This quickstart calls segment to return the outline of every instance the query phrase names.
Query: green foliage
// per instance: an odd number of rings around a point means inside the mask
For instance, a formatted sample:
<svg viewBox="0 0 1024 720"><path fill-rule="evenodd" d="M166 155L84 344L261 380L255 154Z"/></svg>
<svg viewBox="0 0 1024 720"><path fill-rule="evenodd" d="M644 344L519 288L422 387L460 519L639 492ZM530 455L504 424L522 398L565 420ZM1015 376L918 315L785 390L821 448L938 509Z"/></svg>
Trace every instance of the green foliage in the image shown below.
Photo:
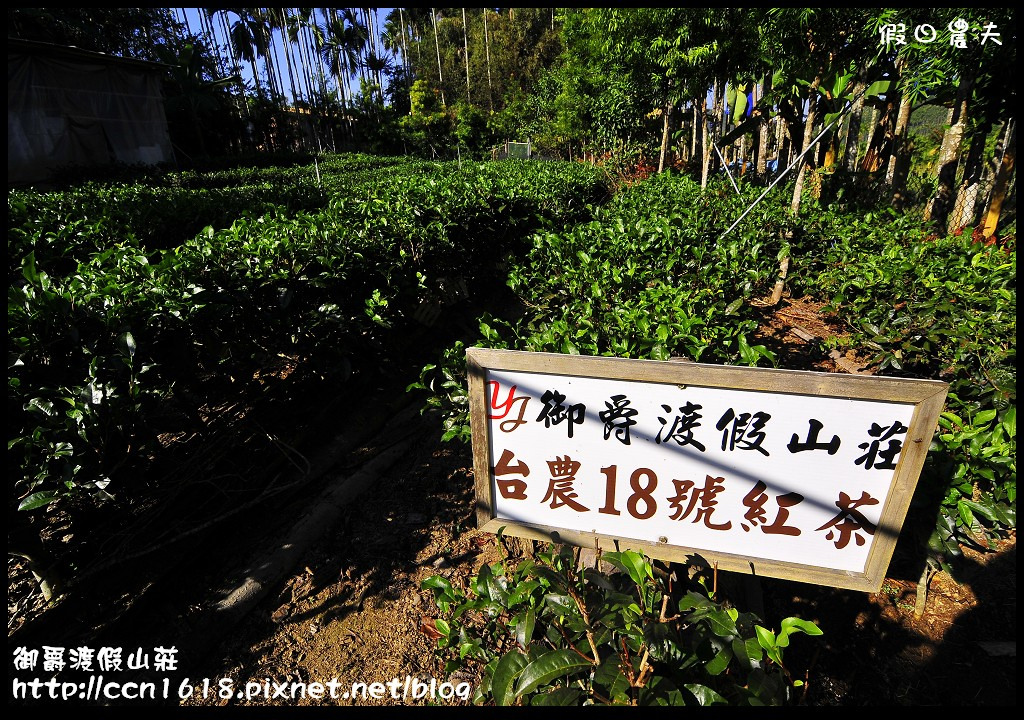
<svg viewBox="0 0 1024 720"><path fill-rule="evenodd" d="M851 187L832 187L830 200L808 205L812 211L796 223L785 210L762 203L734 232L720 241L719 234L751 201L751 190L738 197L716 184L703 191L689 179L665 173L619 193L587 223L534 233L529 251L511 262L507 282L526 310L515 320L482 315L475 345L494 348L662 360L677 356L705 362L754 365L781 362L769 349L750 340L761 321L752 301L765 296L774 282L778 259L792 255L789 283L794 295L821 298L849 330L843 345L867 350L875 373L946 380L950 385L946 410L928 456L915 499L915 512L935 513L932 552L950 559L958 541L983 547L1015 526L1015 330L1015 251L997 244L985 245L963 234L942 238L926 235L919 219L887 209L863 211ZM457 347L425 371L417 388L433 387L432 404L443 412L446 438L470 439L463 352Z"/></svg>
<svg viewBox="0 0 1024 720"><path fill-rule="evenodd" d="M439 91L431 87L427 80L419 79L414 82L410 95L412 106L411 113L400 120L400 126L406 140L417 154L426 157L435 157L439 154L446 154L447 148L451 146L453 127L452 118L441 104Z"/></svg>
<svg viewBox="0 0 1024 720"><path fill-rule="evenodd" d="M765 295L774 281L779 254L785 251L782 237L790 224L787 214L761 206L736 233L719 243L714 235L743 209L753 192L737 197L720 185L705 193L689 178L664 174L618 194L609 205L595 210L593 221L536 233L528 253L512 261L507 281L528 311L515 322L489 317L481 318L479 345L530 351L661 360L682 356L694 361L752 365L777 362L773 352L749 339L760 323L751 300ZM468 406L450 402L451 392L436 397L447 424L454 423L466 428L451 435L468 438ZM449 354L437 369L427 370L421 384L440 383L438 376L465 378L462 358Z"/></svg>
<svg viewBox="0 0 1024 720"><path fill-rule="evenodd" d="M411 75L419 81L427 80L437 89L439 106L442 94L449 107L461 100L486 113L500 113L514 97L532 91L539 76L554 65L562 46L560 8L465 8L465 25L462 8L405 8L404 23L410 34L406 59L411 67ZM467 89L466 68L466 48L467 44L470 81ZM486 34L483 22L486 12Z"/></svg>
<svg viewBox="0 0 1024 720"><path fill-rule="evenodd" d="M484 677L474 699L477 704L512 705L780 705L793 702L791 690L803 682L792 680L782 660L793 633L823 634L814 623L791 617L784 619L777 634L758 624L758 618L717 600L707 589L707 579L699 573L701 558L668 572L657 570L645 556L631 550L602 554L598 565L609 567L611 573L583 567L571 546L549 546L530 560L484 564L466 591L441 576L432 576L421 584L433 594L442 616L436 619L437 649L449 673L467 665L482 666Z"/></svg>
<svg viewBox="0 0 1024 720"><path fill-rule="evenodd" d="M460 102L454 108L455 121L454 128L454 136L458 147L470 157L483 158L487 153L488 148L492 145L491 138L486 125L486 118L483 112L473 106Z"/></svg>
<svg viewBox="0 0 1024 720"><path fill-rule="evenodd" d="M854 216L820 208L816 217L807 221L796 254L805 259L792 278L797 290L825 298L850 331L849 344L869 350L875 370L887 374L944 379L951 387L920 483L923 492L940 496L933 548L946 541L985 546L989 540L1015 526L1015 421L1016 255L1012 249L977 242L966 234L941 237L926 234L919 220L889 210Z"/></svg>
<svg viewBox="0 0 1024 720"><path fill-rule="evenodd" d="M266 359L281 354L308 358L326 372L342 373L357 361L386 351L388 335L409 328L420 305L445 298L446 289L461 280L471 291L491 281L492 266L526 234L551 223L573 222L603 190L600 173L586 167L544 163L435 163L365 156L334 156L310 165L167 174L147 183L95 183L53 192L9 191L8 400L8 455L12 467L9 518L56 503L65 510L97 501L126 501L145 488L132 480L159 449L153 418L184 394L215 400L220 393L237 394ZM183 238L196 221L209 223Z"/></svg>

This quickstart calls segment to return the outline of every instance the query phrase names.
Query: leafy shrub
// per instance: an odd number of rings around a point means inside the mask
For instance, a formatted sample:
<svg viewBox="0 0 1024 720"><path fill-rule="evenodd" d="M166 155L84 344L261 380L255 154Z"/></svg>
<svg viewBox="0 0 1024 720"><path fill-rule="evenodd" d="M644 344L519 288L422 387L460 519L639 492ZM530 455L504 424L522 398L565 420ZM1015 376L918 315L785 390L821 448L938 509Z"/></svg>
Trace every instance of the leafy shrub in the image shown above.
<svg viewBox="0 0 1024 720"><path fill-rule="evenodd" d="M12 468L7 517L16 525L24 513L56 503L73 517L75 507L145 494L138 470L159 447L151 419L163 404L185 394L216 401L210 393L238 393L265 359L283 354L312 360L318 367L346 367L385 352L389 332L400 338L422 303L443 295L454 281L490 282L494 266L529 232L552 223L573 222L604 189L599 172L569 164L396 162L393 158L327 157L321 165L228 170L163 178L161 187L96 183L55 192L9 191L8 446ZM186 238L175 237L202 221L209 223Z"/></svg>
<svg viewBox="0 0 1024 720"><path fill-rule="evenodd" d="M530 560L483 565L467 593L440 575L429 577L421 586L432 591L442 616L436 619L437 647L449 673L467 664L483 666L483 682L478 687L475 702L499 705L777 705L795 702L792 690L804 684L791 676L783 663L784 650L794 633L823 634L814 623L791 617L783 620L778 634L758 624L759 619L716 599L698 557L670 572L657 571L646 557L633 551L603 553L598 562L618 572L607 573L581 565L570 546L549 546Z"/></svg>
<svg viewBox="0 0 1024 720"><path fill-rule="evenodd" d="M823 298L850 330L849 344L870 350L872 366L881 374L942 379L951 385L920 483L919 497L938 496L938 516L930 541L931 551L940 563L959 555L958 542L985 549L989 541L1015 527L1015 420L1016 252L996 244L986 245L965 234L940 237L928 234L919 219L887 210L856 217L823 210L805 224L797 257L804 258L793 279L799 290Z"/></svg>

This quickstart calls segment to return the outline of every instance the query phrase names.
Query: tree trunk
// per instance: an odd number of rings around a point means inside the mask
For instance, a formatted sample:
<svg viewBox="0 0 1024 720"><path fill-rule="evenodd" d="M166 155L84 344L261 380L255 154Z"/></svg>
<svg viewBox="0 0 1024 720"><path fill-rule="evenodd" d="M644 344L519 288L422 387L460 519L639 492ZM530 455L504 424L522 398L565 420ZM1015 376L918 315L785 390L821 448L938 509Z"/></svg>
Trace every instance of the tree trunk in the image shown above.
<svg viewBox="0 0 1024 720"><path fill-rule="evenodd" d="M835 137L834 129L828 133L825 137L820 140L814 153L815 157L815 167L824 168L828 167L831 163L829 161L831 156L834 160L834 153L832 150L832 143Z"/></svg>
<svg viewBox="0 0 1024 720"><path fill-rule="evenodd" d="M722 102L722 110L719 112L716 107L716 116L719 128L716 137L722 137L727 133L732 119L731 113L725 113L727 91L730 89L727 81L721 82ZM735 94L735 88L733 87L733 91Z"/></svg>
<svg viewBox="0 0 1024 720"><path fill-rule="evenodd" d="M814 124L816 120L818 89L822 80L822 73L819 69L808 90L808 109L806 118L804 122L804 129L800 152L805 154L801 162L794 187L791 205L791 211L796 216L799 212L802 192L807 172L814 170L814 163L811 157L811 153L807 152L814 137Z"/></svg>
<svg viewBox="0 0 1024 720"><path fill-rule="evenodd" d="M493 104L493 96L491 74L491 63L489 49L489 37L486 16L487 8L483 8L483 19L485 43L485 48L487 68L488 84L488 97L490 113L494 111Z"/></svg>
<svg viewBox="0 0 1024 720"><path fill-rule="evenodd" d="M666 156L667 156L670 131L670 118L674 109L674 102L670 100L666 105L663 118L663 130L658 171L660 173L664 171Z"/></svg>
<svg viewBox="0 0 1024 720"><path fill-rule="evenodd" d="M777 171L780 172L788 166L789 162L789 149L790 143L788 133L788 125L781 116L776 118Z"/></svg>
<svg viewBox="0 0 1024 720"><path fill-rule="evenodd" d="M698 110L697 115L698 119L697 134L698 141L697 144L698 155L695 155L695 159L699 158L700 163L701 181L702 188L706 187L707 181L707 176L708 142L706 97L700 99L697 105Z"/></svg>
<svg viewBox="0 0 1024 720"><path fill-rule="evenodd" d="M707 115L706 98L703 105L701 132L701 184L702 188L706 187L709 174L709 160L711 152L709 145L713 140L708 131L708 125L709 121ZM711 118L710 122L714 127L714 112L715 100L717 96L717 82L712 85L712 103Z"/></svg>
<svg viewBox="0 0 1024 720"><path fill-rule="evenodd" d="M420 28L418 38L420 39L416 42L417 54L417 61L420 66L423 66L422 49L423 35L422 28ZM418 23L416 27L419 27Z"/></svg>
<svg viewBox="0 0 1024 720"><path fill-rule="evenodd" d="M227 46L231 60L232 66L232 73L241 77L241 71L240 62L231 39L230 31L225 12L219 12L218 17L221 23L222 32L227 41ZM239 81L240 98L245 119L251 122L251 115L247 98L244 82Z"/></svg>
<svg viewBox="0 0 1024 720"><path fill-rule="evenodd" d="M711 123L711 134L707 133L707 122L703 123L705 129L704 136L702 166L702 187L706 187L712 164L714 160L713 146L716 141L723 113L724 99L724 88L716 80L713 86L713 105Z"/></svg>
<svg viewBox="0 0 1024 720"><path fill-rule="evenodd" d="M279 15L278 20L281 27L282 42L286 63L286 67L289 78L289 85L292 95L292 102L293 106L299 101L303 99L301 93L301 86L297 89L296 85L295 74L291 49L291 43L287 31L287 23L283 8L279 8Z"/></svg>
<svg viewBox="0 0 1024 720"><path fill-rule="evenodd" d="M764 176L767 170L767 164L769 152L770 124L766 119L761 124L758 129L758 137L756 147L756 161L755 172L758 177Z"/></svg>
<svg viewBox="0 0 1024 720"><path fill-rule="evenodd" d="M895 118L896 105L891 99L885 106L871 132L869 142L862 162L861 169L867 172L875 172L886 165L889 154L889 149L895 123Z"/></svg>
<svg viewBox="0 0 1024 720"><path fill-rule="evenodd" d="M924 215L924 221L933 221L940 227L945 228L952 207L956 175L960 157L960 150L966 127L968 106L973 82L973 75L965 75L961 81L953 111L951 122L944 135L937 170L938 185L934 195L927 206Z"/></svg>
<svg viewBox="0 0 1024 720"><path fill-rule="evenodd" d="M444 92L442 70L436 19L434 8L431 8L431 16L433 24L438 65L439 85L441 93L442 105L445 106L447 105L445 98Z"/></svg>
<svg viewBox="0 0 1024 720"><path fill-rule="evenodd" d="M852 171L864 169L868 147L870 143L872 135L871 129L876 126L879 116L878 109L873 106L868 106L867 111L868 118L865 124L862 112L857 119L856 135L854 136L851 128L851 136L848 142L848 146L851 151L847 156L848 168ZM866 134L864 145L865 154L861 157L860 152L862 137Z"/></svg>
<svg viewBox="0 0 1024 720"><path fill-rule="evenodd" d="M726 121L725 104L726 83L724 81L716 84L717 88L714 97L713 113L714 115L714 123L712 129L712 136L710 140L713 145L717 147L718 141L724 131ZM718 153L709 153L709 161L715 169L718 169L717 163Z"/></svg>
<svg viewBox="0 0 1024 720"><path fill-rule="evenodd" d="M848 120L844 125L845 129L843 157L842 162L843 166L847 171L852 172L856 171L859 148L859 142L862 116L864 104L864 82L858 81L854 86L853 91L855 99L850 110Z"/></svg>
<svg viewBox="0 0 1024 720"><path fill-rule="evenodd" d="M409 114L412 114L412 75L410 70L411 64L411 59L409 55L408 44L408 40L404 18L404 11L399 7L399 16L402 35L403 59L403 65L408 83L410 107Z"/></svg>
<svg viewBox="0 0 1024 720"><path fill-rule="evenodd" d="M991 128L990 124L986 123L981 127L977 128L972 136L970 146L965 160L963 177L958 190L955 205L947 223L946 234L951 234L960 228L974 227L976 216L975 210L980 189L984 165L983 160L986 138Z"/></svg>
<svg viewBox="0 0 1024 720"><path fill-rule="evenodd" d="M892 187L895 194L898 195L902 193L909 164L909 145L907 139L911 105L909 96L905 93L900 100L892 140L892 147L889 158L886 175L886 183Z"/></svg>
<svg viewBox="0 0 1024 720"><path fill-rule="evenodd" d="M1011 121L1007 130L1007 137L1004 144L1003 155L996 175L991 198L987 211L983 234L986 240L994 236L997 228L1002 206L1006 196L1009 178L1014 171L1016 123Z"/></svg>
<svg viewBox="0 0 1024 720"><path fill-rule="evenodd" d="M29 527L23 528L18 527L13 533L9 531L8 540L8 557L14 556L22 558L31 572L45 601L49 602L62 592L63 578L57 563L36 534Z"/></svg>
<svg viewBox="0 0 1024 720"><path fill-rule="evenodd" d="M378 8L368 8L368 16L371 21L371 36L373 40L375 58L382 59L384 55L380 34ZM382 106L384 103L384 76L382 67L379 63L375 71L376 79L378 90L378 96Z"/></svg>
<svg viewBox="0 0 1024 720"><path fill-rule="evenodd" d="M680 155L679 160L682 167L687 168L691 159L690 149L690 144L685 138L688 131L686 124L689 119L688 114L684 111L681 115L679 134L679 151Z"/></svg>
<svg viewBox="0 0 1024 720"><path fill-rule="evenodd" d="M885 183L892 188L894 202L898 202L902 194L906 173L905 169L909 162L907 136L911 106L909 94L903 91L900 97L886 173ZM901 57L896 64L896 73L893 84L902 77L905 67L905 62Z"/></svg>
<svg viewBox="0 0 1024 720"><path fill-rule="evenodd" d="M757 147L757 158L756 173L758 177L762 177L766 174L768 157L770 151L769 147L770 131L771 131L769 115L766 113L761 122L759 128L759 133ZM762 83L762 89L760 93L759 102L763 99L764 87Z"/></svg>
<svg viewBox="0 0 1024 720"><path fill-rule="evenodd" d="M698 150L698 132L700 124L698 116L698 103L694 100L693 105L692 138L690 156L691 163L699 157L697 150Z"/></svg>
<svg viewBox="0 0 1024 720"><path fill-rule="evenodd" d="M471 105L470 76L468 54L468 29L466 21L466 17L465 8L462 8L463 23L464 29L464 54L466 75L467 97L467 104Z"/></svg>
<svg viewBox="0 0 1024 720"><path fill-rule="evenodd" d="M759 155L760 145L759 141L760 135L760 128L763 126L764 118L762 120L757 127L757 131L751 131L751 139L749 164L752 166L752 172L756 171ZM752 106L751 111L752 113L758 109L763 90L762 85L755 82L752 87L751 96Z"/></svg>
<svg viewBox="0 0 1024 720"><path fill-rule="evenodd" d="M806 119L804 120L803 137L801 145L801 152L803 156L794 186L791 208L793 215L798 215L800 207L803 188L807 172L812 171L814 167L810 152L807 152L814 137L814 124L816 119L818 99L818 89L822 80L822 70L819 69L808 91L808 109ZM770 301L770 305L777 305L783 294L790 264L790 258L788 252L780 261L779 272Z"/></svg>
<svg viewBox="0 0 1024 720"><path fill-rule="evenodd" d="M284 96L283 84L279 70L280 64L278 59L276 46L273 40L273 30L266 23L270 22L269 14L261 20L265 23L263 28L264 40L267 49L264 58L264 63L267 73L268 85L271 89L272 93L276 93L280 97Z"/></svg>
<svg viewBox="0 0 1024 720"><path fill-rule="evenodd" d="M311 106L318 91L323 82L322 75L318 73L319 68L313 59L312 43L308 23L300 19L300 24L296 30L296 40L298 45L300 62L305 78L305 90Z"/></svg>

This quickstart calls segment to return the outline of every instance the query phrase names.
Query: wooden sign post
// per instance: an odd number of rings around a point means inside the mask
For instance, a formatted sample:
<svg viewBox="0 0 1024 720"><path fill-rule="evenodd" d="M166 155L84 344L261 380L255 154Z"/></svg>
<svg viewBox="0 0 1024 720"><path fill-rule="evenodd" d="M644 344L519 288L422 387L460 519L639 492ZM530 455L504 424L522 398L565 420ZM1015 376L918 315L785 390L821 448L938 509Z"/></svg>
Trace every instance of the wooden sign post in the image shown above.
<svg viewBox="0 0 1024 720"><path fill-rule="evenodd" d="M868 591L880 589L949 387L936 381L469 348L467 352L478 528L514 536L616 550L634 549L656 558L681 561L696 553L725 570Z"/></svg>

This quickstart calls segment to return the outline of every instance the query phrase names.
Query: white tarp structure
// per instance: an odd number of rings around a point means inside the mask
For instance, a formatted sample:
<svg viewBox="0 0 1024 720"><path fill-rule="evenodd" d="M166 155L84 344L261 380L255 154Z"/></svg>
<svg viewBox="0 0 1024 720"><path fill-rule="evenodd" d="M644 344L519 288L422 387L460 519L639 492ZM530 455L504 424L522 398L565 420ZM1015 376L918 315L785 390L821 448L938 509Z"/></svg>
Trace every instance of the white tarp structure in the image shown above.
<svg viewBox="0 0 1024 720"><path fill-rule="evenodd" d="M524 142L526 143L514 142L506 142L506 155L508 158L523 159L530 159L532 154L531 141Z"/></svg>
<svg viewBox="0 0 1024 720"><path fill-rule="evenodd" d="M151 165L174 160L161 91L161 65L43 43L8 39L8 184L46 181L59 168L74 166L93 166L117 163Z"/></svg>

